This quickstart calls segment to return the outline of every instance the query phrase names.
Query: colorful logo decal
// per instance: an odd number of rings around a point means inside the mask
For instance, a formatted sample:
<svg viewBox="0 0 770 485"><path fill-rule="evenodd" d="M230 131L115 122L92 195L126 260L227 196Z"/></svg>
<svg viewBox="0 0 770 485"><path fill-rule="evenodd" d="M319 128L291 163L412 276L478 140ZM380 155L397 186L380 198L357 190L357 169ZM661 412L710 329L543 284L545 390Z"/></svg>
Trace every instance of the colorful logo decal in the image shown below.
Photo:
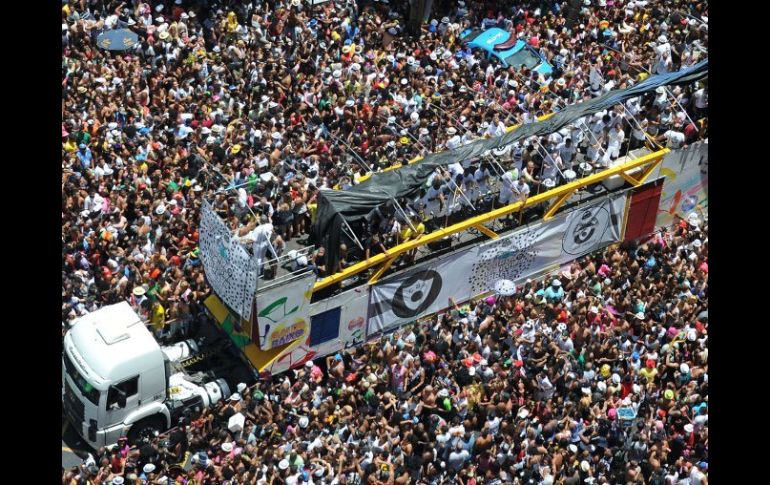
<svg viewBox="0 0 770 485"><path fill-rule="evenodd" d="M281 326L275 329L271 335L271 347L274 348L296 340L303 336L307 329L307 322L303 319L296 319L293 325L287 327Z"/></svg>

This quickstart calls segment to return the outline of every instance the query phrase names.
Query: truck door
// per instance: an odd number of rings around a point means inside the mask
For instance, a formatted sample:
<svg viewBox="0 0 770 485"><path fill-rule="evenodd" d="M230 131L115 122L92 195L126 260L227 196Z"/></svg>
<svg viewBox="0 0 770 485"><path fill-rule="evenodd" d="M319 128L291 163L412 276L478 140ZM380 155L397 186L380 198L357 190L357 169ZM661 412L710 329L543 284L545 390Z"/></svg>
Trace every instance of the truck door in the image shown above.
<svg viewBox="0 0 770 485"><path fill-rule="evenodd" d="M107 395L106 412L104 427L108 427L123 422L127 414L133 410L142 403L138 392L139 386L139 376L135 376L109 387Z"/></svg>

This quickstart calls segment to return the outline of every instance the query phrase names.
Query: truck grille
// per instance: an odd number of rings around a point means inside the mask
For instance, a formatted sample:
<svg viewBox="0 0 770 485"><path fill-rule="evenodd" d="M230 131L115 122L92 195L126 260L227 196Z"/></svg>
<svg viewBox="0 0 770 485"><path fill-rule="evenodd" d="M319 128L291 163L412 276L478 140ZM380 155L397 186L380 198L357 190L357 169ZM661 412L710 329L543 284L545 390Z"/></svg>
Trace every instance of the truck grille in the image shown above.
<svg viewBox="0 0 770 485"><path fill-rule="evenodd" d="M78 399L69 382L65 380L65 391L63 405L65 413L73 425L81 426L84 421L84 403Z"/></svg>

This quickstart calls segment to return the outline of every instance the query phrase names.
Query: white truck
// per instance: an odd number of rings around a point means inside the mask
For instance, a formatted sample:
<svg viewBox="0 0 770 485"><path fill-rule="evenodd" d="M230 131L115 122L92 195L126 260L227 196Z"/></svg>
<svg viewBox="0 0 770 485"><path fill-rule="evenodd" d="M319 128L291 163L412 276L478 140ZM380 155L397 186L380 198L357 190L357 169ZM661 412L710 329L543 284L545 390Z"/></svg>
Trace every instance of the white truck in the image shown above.
<svg viewBox="0 0 770 485"><path fill-rule="evenodd" d="M127 436L130 442L136 442L145 436L166 430L176 425L181 416L193 409L202 409L230 396L234 387L233 368L244 363L225 356L227 363L223 365L212 364L212 358L226 354L222 341L207 342L207 338L182 341L170 346L161 347L154 336L126 301L99 309L76 320L65 337L62 358L63 411L78 433L94 449L116 443L121 436Z"/></svg>

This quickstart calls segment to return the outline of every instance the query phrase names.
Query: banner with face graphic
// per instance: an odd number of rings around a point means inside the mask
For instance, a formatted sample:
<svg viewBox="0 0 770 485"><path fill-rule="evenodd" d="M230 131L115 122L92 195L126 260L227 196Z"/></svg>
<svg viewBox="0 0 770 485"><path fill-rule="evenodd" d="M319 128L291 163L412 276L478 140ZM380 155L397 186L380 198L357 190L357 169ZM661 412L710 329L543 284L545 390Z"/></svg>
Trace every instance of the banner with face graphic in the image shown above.
<svg viewBox="0 0 770 485"><path fill-rule="evenodd" d="M428 262L414 270L397 276L370 288L370 299L368 319L368 335L384 332L405 323L411 322L423 315L439 311L449 306L449 297L460 301L469 298L467 279L460 275L467 275L473 262L474 249L470 249L460 254Z"/></svg>
<svg viewBox="0 0 770 485"><path fill-rule="evenodd" d="M565 263L620 240L626 196L622 195L613 199L604 199L556 216L551 220L533 225L477 247L476 259L468 276L471 295L475 296L492 290L496 282L504 279L519 283L549 267Z"/></svg>
<svg viewBox="0 0 770 485"><path fill-rule="evenodd" d="M384 332L428 314L440 311L450 306L449 297L462 301L493 290L495 282L504 279L519 283L549 267L565 263L620 240L626 200L626 194L611 198L606 198L558 215L551 220L532 225L502 237L435 261L431 261L412 270L395 276L371 287L368 317L368 335Z"/></svg>

